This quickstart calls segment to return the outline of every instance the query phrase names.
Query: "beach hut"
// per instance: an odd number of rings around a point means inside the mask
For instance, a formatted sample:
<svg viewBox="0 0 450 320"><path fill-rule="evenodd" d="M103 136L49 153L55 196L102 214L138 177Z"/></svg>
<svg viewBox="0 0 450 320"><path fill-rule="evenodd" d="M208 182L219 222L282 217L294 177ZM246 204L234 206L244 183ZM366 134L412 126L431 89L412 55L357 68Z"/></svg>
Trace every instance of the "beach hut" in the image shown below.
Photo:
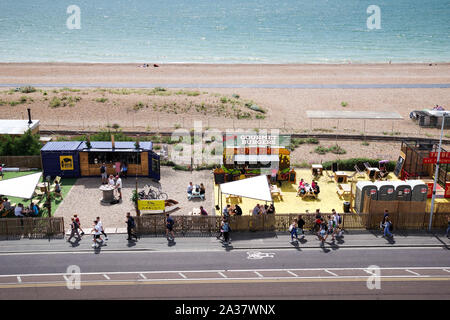
<svg viewBox="0 0 450 320"><path fill-rule="evenodd" d="M152 149L152 142L141 142L138 146L135 142L129 141L121 142L101 141L94 141L89 144L83 141L63 141L59 142L48 142L41 150L41 159L44 176L76 177L100 176L100 168L104 162L107 169L107 174L117 174L122 166L126 165L128 169L128 175L149 177L160 181L160 157Z"/></svg>

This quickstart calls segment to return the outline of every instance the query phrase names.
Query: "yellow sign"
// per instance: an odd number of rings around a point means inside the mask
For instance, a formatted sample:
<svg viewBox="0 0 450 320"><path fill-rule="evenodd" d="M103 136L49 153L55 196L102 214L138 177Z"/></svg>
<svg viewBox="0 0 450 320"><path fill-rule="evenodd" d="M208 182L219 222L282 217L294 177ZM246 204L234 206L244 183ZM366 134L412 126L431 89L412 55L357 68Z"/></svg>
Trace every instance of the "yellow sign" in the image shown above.
<svg viewBox="0 0 450 320"><path fill-rule="evenodd" d="M60 164L61 170L74 170L73 156L60 156Z"/></svg>
<svg viewBox="0 0 450 320"><path fill-rule="evenodd" d="M165 200L138 200L138 210L165 210Z"/></svg>

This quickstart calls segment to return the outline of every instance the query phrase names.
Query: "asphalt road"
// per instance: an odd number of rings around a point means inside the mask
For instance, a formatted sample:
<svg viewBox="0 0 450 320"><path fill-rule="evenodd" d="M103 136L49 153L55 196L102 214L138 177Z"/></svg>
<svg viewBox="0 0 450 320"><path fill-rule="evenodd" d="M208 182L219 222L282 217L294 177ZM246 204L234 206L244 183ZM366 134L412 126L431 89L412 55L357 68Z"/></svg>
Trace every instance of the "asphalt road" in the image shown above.
<svg viewBox="0 0 450 320"><path fill-rule="evenodd" d="M170 252L104 252L97 254L90 252L18 254L0 254L0 299L195 299L401 299L450 299L450 251L443 248L394 248L350 249L325 252L320 249L308 249L260 250L256 251ZM68 289L64 276L69 265L78 265L82 280L80 289ZM371 290L367 288L368 273L363 270L371 265L381 266L381 288Z"/></svg>

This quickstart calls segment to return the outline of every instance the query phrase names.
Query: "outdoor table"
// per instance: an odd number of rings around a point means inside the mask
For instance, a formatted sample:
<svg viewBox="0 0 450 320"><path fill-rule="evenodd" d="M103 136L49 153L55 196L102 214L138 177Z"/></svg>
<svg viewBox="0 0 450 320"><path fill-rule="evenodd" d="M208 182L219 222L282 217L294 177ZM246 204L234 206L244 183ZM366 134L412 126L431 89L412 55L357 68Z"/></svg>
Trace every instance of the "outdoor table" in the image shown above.
<svg viewBox="0 0 450 320"><path fill-rule="evenodd" d="M347 183L347 179L348 177L346 173L342 171L336 171L335 174L335 181L339 183Z"/></svg>
<svg viewBox="0 0 450 320"><path fill-rule="evenodd" d="M103 199L102 197L101 202L106 203L111 203L114 199L114 190L115 188L109 185L101 185L99 189L101 190L103 194Z"/></svg>
<svg viewBox="0 0 450 320"><path fill-rule="evenodd" d="M314 171L316 171L318 175L322 175L323 167L321 164L312 164L312 173L314 176Z"/></svg>
<svg viewBox="0 0 450 320"><path fill-rule="evenodd" d="M274 196L278 197L281 200L283 200L281 190L275 185L271 185L270 191L273 198Z"/></svg>
<svg viewBox="0 0 450 320"><path fill-rule="evenodd" d="M38 183L37 186L40 190L41 192L45 192L46 190L46 183L44 182L40 182L42 183Z"/></svg>

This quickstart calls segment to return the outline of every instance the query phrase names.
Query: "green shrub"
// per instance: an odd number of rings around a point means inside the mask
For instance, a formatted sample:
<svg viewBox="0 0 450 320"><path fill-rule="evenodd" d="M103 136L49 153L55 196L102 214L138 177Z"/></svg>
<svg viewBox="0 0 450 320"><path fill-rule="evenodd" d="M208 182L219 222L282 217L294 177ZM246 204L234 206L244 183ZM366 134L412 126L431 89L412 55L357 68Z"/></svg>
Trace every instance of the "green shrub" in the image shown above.
<svg viewBox="0 0 450 320"><path fill-rule="evenodd" d="M348 103L344 101L340 103L342 104L341 105L342 107L346 107L348 104Z"/></svg>
<svg viewBox="0 0 450 320"><path fill-rule="evenodd" d="M23 135L19 136L12 137L9 135L5 135L0 137L0 156L17 156L36 155L40 155L41 144L39 140L39 135L33 134L28 129Z"/></svg>
<svg viewBox="0 0 450 320"><path fill-rule="evenodd" d="M31 93L36 91L36 89L34 87L30 86L24 86L26 87L22 87L18 90L22 93Z"/></svg>
<svg viewBox="0 0 450 320"><path fill-rule="evenodd" d="M52 108L56 108L61 106L61 100L57 97L53 97L49 104L49 107Z"/></svg>
<svg viewBox="0 0 450 320"><path fill-rule="evenodd" d="M308 144L319 144L319 140L315 138L308 138L304 141Z"/></svg>
<svg viewBox="0 0 450 320"><path fill-rule="evenodd" d="M378 167L380 159L357 158L352 158L350 159L343 160L329 161L325 162L322 164L324 169L331 168L332 164L332 163L337 162L339 170L346 171L355 171L354 165L359 165L357 166L361 169L360 170L364 169L364 162L368 162L371 167ZM386 166L387 170L390 171L394 171L395 165L396 167L396 162L394 161L389 161Z"/></svg>
<svg viewBox="0 0 450 320"><path fill-rule="evenodd" d="M315 152L321 155L323 155L327 153L328 152L328 148L321 146L319 146L315 148L314 151Z"/></svg>
<svg viewBox="0 0 450 320"><path fill-rule="evenodd" d="M329 148L328 149L329 152L336 154L345 154L346 152L346 150L345 150L341 147L337 145L335 145Z"/></svg>
<svg viewBox="0 0 450 320"><path fill-rule="evenodd" d="M96 102L103 103L107 102L109 100L107 98L101 97L103 98L99 98L95 99Z"/></svg>

